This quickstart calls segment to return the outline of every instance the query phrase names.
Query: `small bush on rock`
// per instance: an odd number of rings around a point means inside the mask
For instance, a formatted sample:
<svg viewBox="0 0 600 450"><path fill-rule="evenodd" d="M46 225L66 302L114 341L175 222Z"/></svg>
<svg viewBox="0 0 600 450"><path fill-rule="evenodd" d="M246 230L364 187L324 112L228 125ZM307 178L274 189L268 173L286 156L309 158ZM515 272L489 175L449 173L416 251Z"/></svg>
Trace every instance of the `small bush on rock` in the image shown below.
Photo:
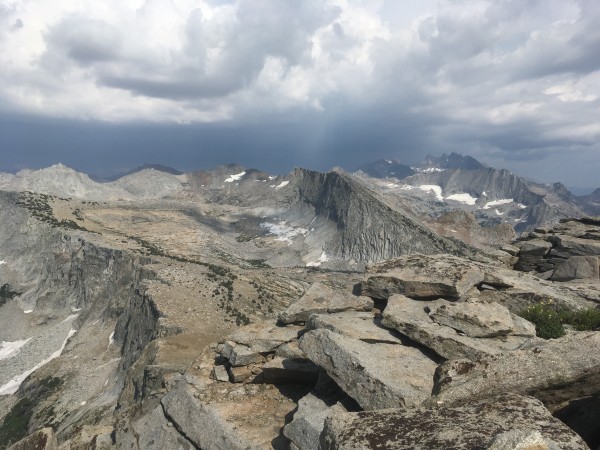
<svg viewBox="0 0 600 450"><path fill-rule="evenodd" d="M578 310L573 310L563 307L558 309L551 301L531 305L518 315L533 323L536 327L536 336L546 339L553 339L563 336L565 333L564 325L571 325L575 330L582 331L600 330L600 309L596 308L589 308Z"/></svg>
<svg viewBox="0 0 600 450"><path fill-rule="evenodd" d="M553 339L563 336L565 333L564 327L558 312L550 303L541 302L530 306L521 312L519 315L536 326L536 336L546 339Z"/></svg>

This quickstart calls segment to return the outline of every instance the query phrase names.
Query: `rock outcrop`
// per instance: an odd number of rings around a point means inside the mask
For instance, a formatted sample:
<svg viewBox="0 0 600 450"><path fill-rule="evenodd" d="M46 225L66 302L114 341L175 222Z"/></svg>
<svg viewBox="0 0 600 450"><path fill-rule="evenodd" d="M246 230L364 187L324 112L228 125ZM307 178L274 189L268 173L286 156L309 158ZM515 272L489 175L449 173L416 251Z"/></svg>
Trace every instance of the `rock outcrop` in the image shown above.
<svg viewBox="0 0 600 450"><path fill-rule="evenodd" d="M321 283L314 283L301 298L291 305L279 315L279 321L285 324L300 322L306 322L312 314L327 313L333 313L351 310L358 311L370 311L373 307L373 302L371 298L364 296L358 296L350 295L346 292L337 291Z"/></svg>
<svg viewBox="0 0 600 450"><path fill-rule="evenodd" d="M420 449L424 450L453 448L460 449L562 449L583 450L588 448L580 437L548 412L541 402L535 399L511 394L506 394L481 400L465 402L453 407L422 407L410 409L392 409L331 415L327 420L321 439L321 450L359 450L374 449L399 450ZM519 446L528 443L532 446Z"/></svg>
<svg viewBox="0 0 600 450"><path fill-rule="evenodd" d="M552 228L537 228L532 232L521 237L515 244L519 248L518 259L514 269L538 273L540 277L557 281L568 281L578 279L598 280L600 271L600 218L567 219Z"/></svg>
<svg viewBox="0 0 600 450"><path fill-rule="evenodd" d="M456 404L470 398L479 398L506 392L512 392L533 395L541 399L552 410L559 408L565 400L579 398L598 393L600 384L600 332L572 332L559 339L540 342L533 347L482 358L474 361L456 359L443 364L437 369L434 390L438 402L446 404Z"/></svg>
<svg viewBox="0 0 600 450"><path fill-rule="evenodd" d="M343 258L366 262L383 260L410 253L436 254L440 253L467 254L469 249L460 242L439 236L409 216L391 208L374 192L355 180L349 175L340 171L321 173L297 168L293 174L298 203L312 205L317 216L325 217L336 225L339 232L338 250Z"/></svg>

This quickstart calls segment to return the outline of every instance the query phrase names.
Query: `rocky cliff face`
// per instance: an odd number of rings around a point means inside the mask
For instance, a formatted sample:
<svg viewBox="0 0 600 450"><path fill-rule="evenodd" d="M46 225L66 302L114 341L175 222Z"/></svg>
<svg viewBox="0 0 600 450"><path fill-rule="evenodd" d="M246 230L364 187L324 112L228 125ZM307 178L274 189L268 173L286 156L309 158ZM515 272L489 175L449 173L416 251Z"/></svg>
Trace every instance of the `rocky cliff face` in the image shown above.
<svg viewBox="0 0 600 450"><path fill-rule="evenodd" d="M326 217L335 224L339 232L339 251L344 258L360 261L376 261L410 253L446 253L461 254L467 251L464 244L440 236L408 216L387 206L378 195L342 172L321 173L297 168L293 175L297 192L297 201L312 206L318 216Z"/></svg>

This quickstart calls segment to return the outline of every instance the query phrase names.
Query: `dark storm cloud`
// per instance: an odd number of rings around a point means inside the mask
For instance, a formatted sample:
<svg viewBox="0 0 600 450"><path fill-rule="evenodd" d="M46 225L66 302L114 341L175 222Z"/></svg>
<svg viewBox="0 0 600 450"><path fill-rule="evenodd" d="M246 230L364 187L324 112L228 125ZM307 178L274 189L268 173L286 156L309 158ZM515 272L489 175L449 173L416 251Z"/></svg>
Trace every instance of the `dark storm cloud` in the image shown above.
<svg viewBox="0 0 600 450"><path fill-rule="evenodd" d="M588 168L600 165L600 127L597 123L600 93L600 6L593 0L460 0L409 2L354 0L283 2L276 0L199 0L192 6L165 0L145 0L135 7L115 0L109 7L93 6L65 8L63 14L40 2L36 8L0 7L1 81L0 110L55 118L48 122L30 122L26 127L34 137L18 136L6 126L1 137L19 150L47 143L65 162L89 166L100 159L106 170L129 161L136 165L152 160L187 168L233 161L283 173L296 164L322 169L337 165L351 169L373 158L395 157L412 164L427 154L454 151L471 154L489 163L527 172L530 176L566 180L594 176ZM44 23L40 17L56 17L33 36L28 23ZM18 18L25 26L6 34ZM30 160L43 157L31 149ZM585 161L585 166L575 170L577 160ZM160 157L168 154L173 163Z"/></svg>

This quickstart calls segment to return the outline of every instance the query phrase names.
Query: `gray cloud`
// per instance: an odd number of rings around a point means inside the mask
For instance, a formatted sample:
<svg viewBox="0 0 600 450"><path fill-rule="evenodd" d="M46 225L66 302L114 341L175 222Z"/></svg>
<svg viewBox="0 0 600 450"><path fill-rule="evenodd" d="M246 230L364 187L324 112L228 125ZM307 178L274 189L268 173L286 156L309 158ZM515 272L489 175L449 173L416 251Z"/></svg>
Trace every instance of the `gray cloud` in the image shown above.
<svg viewBox="0 0 600 450"><path fill-rule="evenodd" d="M109 8L91 8L44 15L44 7L0 6L0 86L1 111L55 118L79 146L72 154L109 152L83 143L72 135L79 117L110 128L121 141L120 155L146 161L145 154L159 156L158 141L181 161L215 162L220 157L261 166L261 157L280 170L295 163L323 169L336 164L350 168L375 157L395 156L413 163L426 154L453 151L470 153L486 162L550 179L579 181L580 174L590 174L589 166L600 166L600 125L596 124L600 97L600 7L595 0L448 0L407 5L391 0L372 2L363 0L282 2L278 0L199 0L195 9L176 8L167 0L146 0L138 10L115 0ZM130 131L155 129L153 141L136 148ZM28 24L40 22L42 17L55 17L37 31ZM82 133L97 136L97 132L84 127ZM182 148L174 153L169 138ZM6 32L19 19L22 26ZM578 159L586 166L575 169ZM174 138L183 133L187 141Z"/></svg>

